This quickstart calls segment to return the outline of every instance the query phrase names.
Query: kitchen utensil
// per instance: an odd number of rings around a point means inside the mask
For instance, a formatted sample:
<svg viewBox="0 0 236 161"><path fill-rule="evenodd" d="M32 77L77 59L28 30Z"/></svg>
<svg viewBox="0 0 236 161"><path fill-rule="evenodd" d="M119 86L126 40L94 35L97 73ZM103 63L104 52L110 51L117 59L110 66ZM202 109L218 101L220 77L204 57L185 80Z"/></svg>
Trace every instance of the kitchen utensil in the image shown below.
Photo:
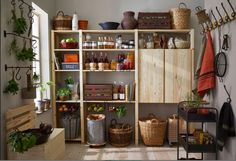
<svg viewBox="0 0 236 161"><path fill-rule="evenodd" d="M104 30L113 30L117 29L120 24L121 23L113 22L102 22L104 23L99 23L99 24L102 28Z"/></svg>

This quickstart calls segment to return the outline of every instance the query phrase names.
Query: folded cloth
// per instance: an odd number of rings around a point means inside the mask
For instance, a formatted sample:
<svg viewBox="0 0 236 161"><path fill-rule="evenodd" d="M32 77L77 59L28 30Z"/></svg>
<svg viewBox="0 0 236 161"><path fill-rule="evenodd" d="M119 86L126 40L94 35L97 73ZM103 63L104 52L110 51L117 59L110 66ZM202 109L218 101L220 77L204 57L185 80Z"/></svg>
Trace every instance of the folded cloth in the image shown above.
<svg viewBox="0 0 236 161"><path fill-rule="evenodd" d="M193 88L192 88L194 93L198 92L197 91L197 88L199 76L202 63L203 57L205 51L206 45L206 38L205 34L202 38L202 40L199 53L198 56L196 67L195 73L194 73Z"/></svg>
<svg viewBox="0 0 236 161"><path fill-rule="evenodd" d="M225 102L222 107L220 113L220 115L218 123L218 134L217 143L218 149L222 151L225 144L229 136L230 137L236 136L234 121L234 116L231 104L227 102Z"/></svg>
<svg viewBox="0 0 236 161"><path fill-rule="evenodd" d="M205 50L203 57L202 63L199 76L198 84L198 88L197 93L198 91L199 96L204 97L205 94L211 89L215 87L215 80L214 63L214 51L212 41L211 33L209 32L207 32L207 42Z"/></svg>

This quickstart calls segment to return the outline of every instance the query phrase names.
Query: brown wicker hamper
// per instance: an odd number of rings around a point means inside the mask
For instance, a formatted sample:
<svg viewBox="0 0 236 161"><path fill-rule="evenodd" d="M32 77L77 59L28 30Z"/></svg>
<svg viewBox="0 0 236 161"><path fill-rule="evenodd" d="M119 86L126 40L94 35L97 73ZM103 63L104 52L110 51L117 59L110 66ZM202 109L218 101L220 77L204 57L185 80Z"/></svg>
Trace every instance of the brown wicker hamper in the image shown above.
<svg viewBox="0 0 236 161"><path fill-rule="evenodd" d="M54 17L53 20L53 29L56 30L71 30L72 28L72 17L67 15L66 14L65 16L63 11L60 11L56 14L58 15Z"/></svg>
<svg viewBox="0 0 236 161"><path fill-rule="evenodd" d="M146 118L141 118L139 121L140 130L143 141L145 145L152 146L159 146L163 145L165 136L166 127L167 123L166 120L163 120L158 118L153 114L148 114L150 115Z"/></svg>
<svg viewBox="0 0 236 161"><path fill-rule="evenodd" d="M118 124L116 120L114 119L112 119L111 122L109 129L109 141L111 145L118 147L122 147L127 146L131 143L132 133L133 129L132 131L132 126L128 124Z"/></svg>

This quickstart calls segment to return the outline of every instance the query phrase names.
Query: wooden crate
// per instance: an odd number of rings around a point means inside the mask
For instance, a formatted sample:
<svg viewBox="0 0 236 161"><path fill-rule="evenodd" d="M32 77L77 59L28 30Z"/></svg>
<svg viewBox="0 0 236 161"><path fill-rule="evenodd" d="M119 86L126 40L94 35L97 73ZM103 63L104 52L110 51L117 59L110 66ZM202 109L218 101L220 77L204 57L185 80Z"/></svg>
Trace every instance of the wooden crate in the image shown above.
<svg viewBox="0 0 236 161"><path fill-rule="evenodd" d="M10 145L7 145L7 159L10 160L55 160L64 159L65 151L64 129L60 128L54 128L53 132L46 143L39 145L37 145L33 147L27 151L23 153L18 153L11 151L11 149ZM11 109L6 112L6 140L11 132L17 128L17 129L22 131L30 128L34 128L35 126L35 122L36 114L34 110L34 105L27 105L23 106Z"/></svg>
<svg viewBox="0 0 236 161"><path fill-rule="evenodd" d="M109 84L103 85L105 84L101 85L103 84L97 85L99 84L92 84L94 85L88 84L90 85L84 85L84 99L87 100L112 100L112 85L107 85Z"/></svg>
<svg viewBox="0 0 236 161"><path fill-rule="evenodd" d="M171 29L171 17L169 12L163 13L147 12L139 12L138 15L138 28L141 29Z"/></svg>

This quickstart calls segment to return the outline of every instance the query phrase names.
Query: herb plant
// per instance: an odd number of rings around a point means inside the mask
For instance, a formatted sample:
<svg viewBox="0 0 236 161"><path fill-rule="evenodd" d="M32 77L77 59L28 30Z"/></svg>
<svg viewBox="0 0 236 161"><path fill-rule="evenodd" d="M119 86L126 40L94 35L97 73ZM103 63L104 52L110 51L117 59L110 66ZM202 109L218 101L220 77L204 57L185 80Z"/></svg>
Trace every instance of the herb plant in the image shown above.
<svg viewBox="0 0 236 161"><path fill-rule="evenodd" d="M20 49L17 45L17 41L15 37L14 38L10 45L9 52L10 56L12 54L16 54L20 52Z"/></svg>
<svg viewBox="0 0 236 161"><path fill-rule="evenodd" d="M53 82L51 81L48 82L40 84L40 90L43 96L44 91L47 99L47 90L52 84L53 86Z"/></svg>
<svg viewBox="0 0 236 161"><path fill-rule="evenodd" d="M57 91L57 96L62 97L69 96L71 93L70 89L69 89L65 87L61 88Z"/></svg>
<svg viewBox="0 0 236 161"><path fill-rule="evenodd" d="M19 84L14 80L16 79L10 79L12 80L8 81L8 84L4 90L4 93L14 94L13 95L17 94L17 93L19 90Z"/></svg>
<svg viewBox="0 0 236 161"><path fill-rule="evenodd" d="M19 18L17 18L15 10L12 10L12 16L11 21L13 21L13 31L18 34L24 34L27 30L28 26L27 28L27 23L24 17L23 18L23 14L21 10L21 17Z"/></svg>
<svg viewBox="0 0 236 161"><path fill-rule="evenodd" d="M121 106L118 106L116 110L116 114L119 119L125 116L126 114L126 109L124 105L119 105Z"/></svg>
<svg viewBox="0 0 236 161"><path fill-rule="evenodd" d="M74 84L74 79L73 81L72 76L68 76L65 80L65 84L68 84L66 85L70 84Z"/></svg>

